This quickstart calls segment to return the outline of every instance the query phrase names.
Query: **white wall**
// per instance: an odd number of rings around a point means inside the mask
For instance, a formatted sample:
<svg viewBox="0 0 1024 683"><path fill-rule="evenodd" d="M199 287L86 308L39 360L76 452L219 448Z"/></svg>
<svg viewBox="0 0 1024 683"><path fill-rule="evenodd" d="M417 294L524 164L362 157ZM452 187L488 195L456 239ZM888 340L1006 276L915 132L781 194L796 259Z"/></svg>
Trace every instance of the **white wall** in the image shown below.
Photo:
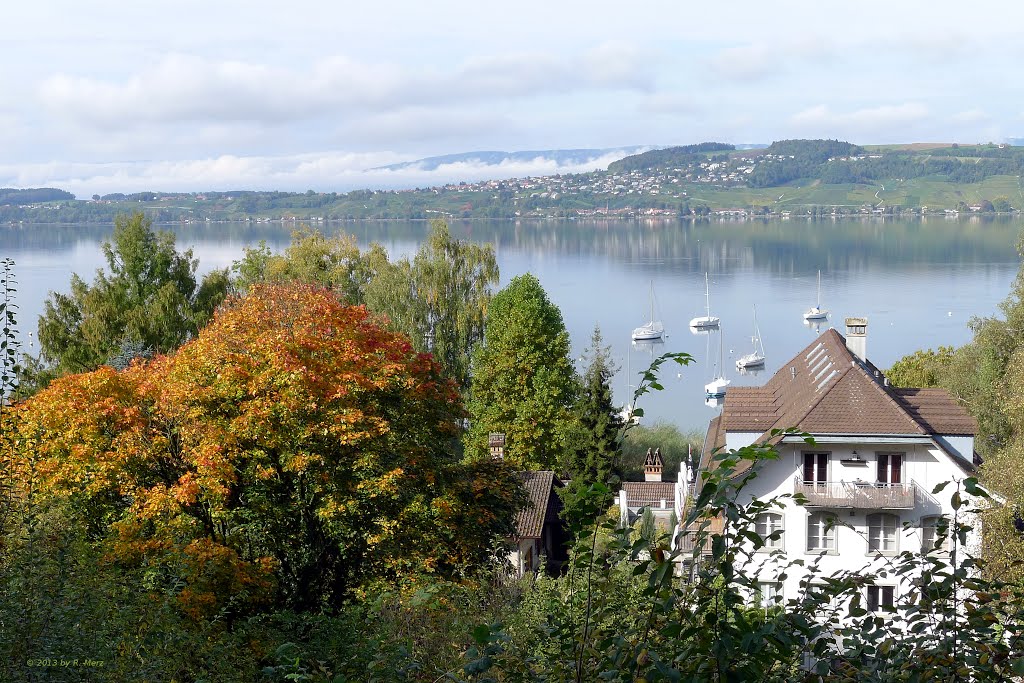
<svg viewBox="0 0 1024 683"><path fill-rule="evenodd" d="M769 557L768 551L756 554L746 572L754 572L758 581L773 582L786 562L801 558L808 565L817 562L816 576L823 577L840 571L862 571L877 572L886 568L892 559L867 552L867 515L879 512L894 514L900 518L899 551L907 550L920 551L922 543L921 517L944 514L951 518L954 512L949 499L957 487L951 483L941 493L932 495L931 491L939 482L961 480L969 476L934 444L819 444L813 447L802 444L784 444L780 446L780 459L758 464L758 474L741 494L740 503L747 504L756 497L762 501L794 492L795 479L802 478L803 452L830 452L828 480L836 482L876 481L877 452L900 452L905 453L902 482L918 484L917 507L911 510L866 510L807 508L797 505L790 497L781 500L784 527L783 544L785 559ZM808 515L817 511L831 511L837 517L835 554L809 553L806 548ZM800 581L808 575L808 567L792 566L787 569L782 594L784 601L801 595ZM879 584L896 585L897 598L912 588L908 580L899 586L893 578L877 580ZM839 460L852 458L854 449L867 463L863 465L842 464ZM980 549L980 525L976 524L969 543Z"/></svg>
<svg viewBox="0 0 1024 683"><path fill-rule="evenodd" d="M752 445L765 433L762 431L758 432L726 432L726 450L733 450Z"/></svg>

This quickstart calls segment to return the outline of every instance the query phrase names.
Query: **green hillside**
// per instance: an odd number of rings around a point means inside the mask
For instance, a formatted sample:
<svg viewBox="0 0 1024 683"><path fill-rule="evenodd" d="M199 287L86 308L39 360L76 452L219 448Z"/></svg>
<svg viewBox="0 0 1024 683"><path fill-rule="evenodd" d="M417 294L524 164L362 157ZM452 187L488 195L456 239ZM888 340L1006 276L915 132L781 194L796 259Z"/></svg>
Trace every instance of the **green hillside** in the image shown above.
<svg viewBox="0 0 1024 683"><path fill-rule="evenodd" d="M724 209L762 214L825 214L1010 212L1024 207L1024 147L1005 145L968 145L920 143L864 147L837 140L783 140L761 149L738 150L725 143L708 143L648 151L612 163L608 171L452 184L417 190L362 190L344 193L235 191L231 192L109 194L89 201L71 198L68 193L50 188L0 191L0 222L110 222L116 214L142 209L155 220L184 222L293 220L314 223L321 220L380 219L575 217L653 215L672 217L705 216Z"/></svg>

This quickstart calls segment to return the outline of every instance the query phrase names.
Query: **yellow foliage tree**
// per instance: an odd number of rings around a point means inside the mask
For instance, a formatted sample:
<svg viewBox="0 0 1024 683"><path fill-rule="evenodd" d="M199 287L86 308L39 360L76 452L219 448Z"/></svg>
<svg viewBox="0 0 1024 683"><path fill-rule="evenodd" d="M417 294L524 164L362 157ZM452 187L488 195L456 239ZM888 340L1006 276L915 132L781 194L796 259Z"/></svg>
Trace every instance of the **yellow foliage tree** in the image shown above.
<svg viewBox="0 0 1024 683"><path fill-rule="evenodd" d="M486 558L495 539L511 533L512 515L522 500L512 472L501 462L462 463L456 447L464 414L456 384L442 378L433 357L414 351L408 339L380 328L365 308L345 305L330 290L312 285L286 284L253 286L247 296L229 301L198 336L175 353L118 372L110 368L62 378L9 412L3 432L18 467L33 467L38 485L37 501L66 500L107 548L110 561L158 568L179 584L182 607L195 617L269 602L305 610L336 605L360 587L377 580L393 581L423 573L449 577Z"/></svg>

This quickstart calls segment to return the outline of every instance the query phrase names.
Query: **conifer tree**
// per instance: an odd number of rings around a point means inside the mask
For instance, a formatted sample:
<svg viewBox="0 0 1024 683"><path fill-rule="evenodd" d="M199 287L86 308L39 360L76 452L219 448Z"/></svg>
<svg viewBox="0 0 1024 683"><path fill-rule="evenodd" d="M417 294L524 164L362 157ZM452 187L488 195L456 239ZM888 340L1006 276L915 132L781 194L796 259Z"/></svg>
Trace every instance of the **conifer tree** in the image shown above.
<svg viewBox="0 0 1024 683"><path fill-rule="evenodd" d="M592 484L600 482L608 487L609 491L602 502L601 508L607 508L611 504L622 477L622 454L621 431L623 424L619 410L613 403L610 381L616 370L610 355L610 347L604 345L599 325L595 325L590 345L584 356L588 363L583 378L582 390L576 409L578 420L578 433L565 464L565 473L571 482L560 490L568 518L576 514L580 497Z"/></svg>

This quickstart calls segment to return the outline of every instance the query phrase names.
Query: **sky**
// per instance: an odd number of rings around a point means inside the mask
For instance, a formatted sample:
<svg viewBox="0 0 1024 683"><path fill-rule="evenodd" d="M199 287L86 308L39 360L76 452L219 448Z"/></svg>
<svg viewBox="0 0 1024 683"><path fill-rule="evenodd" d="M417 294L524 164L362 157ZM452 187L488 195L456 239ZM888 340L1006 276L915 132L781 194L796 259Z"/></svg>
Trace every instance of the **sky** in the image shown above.
<svg viewBox="0 0 1024 683"><path fill-rule="evenodd" d="M829 137L861 144L908 142L997 142L1024 136L1024 102L1018 66L1024 59L1024 4L1001 0L861 2L733 0L729 2L524 0L514 3L268 0L15 0L5 5L0 60L0 187L61 187L82 198L112 192L233 190L337 191L381 187L421 187L454 180L570 172L605 167L620 147L689 144L704 141L767 143L777 139ZM612 150L588 163L564 168L544 158L487 168L468 162L431 171L371 169L430 156L482 150L537 150L573 148Z"/></svg>

